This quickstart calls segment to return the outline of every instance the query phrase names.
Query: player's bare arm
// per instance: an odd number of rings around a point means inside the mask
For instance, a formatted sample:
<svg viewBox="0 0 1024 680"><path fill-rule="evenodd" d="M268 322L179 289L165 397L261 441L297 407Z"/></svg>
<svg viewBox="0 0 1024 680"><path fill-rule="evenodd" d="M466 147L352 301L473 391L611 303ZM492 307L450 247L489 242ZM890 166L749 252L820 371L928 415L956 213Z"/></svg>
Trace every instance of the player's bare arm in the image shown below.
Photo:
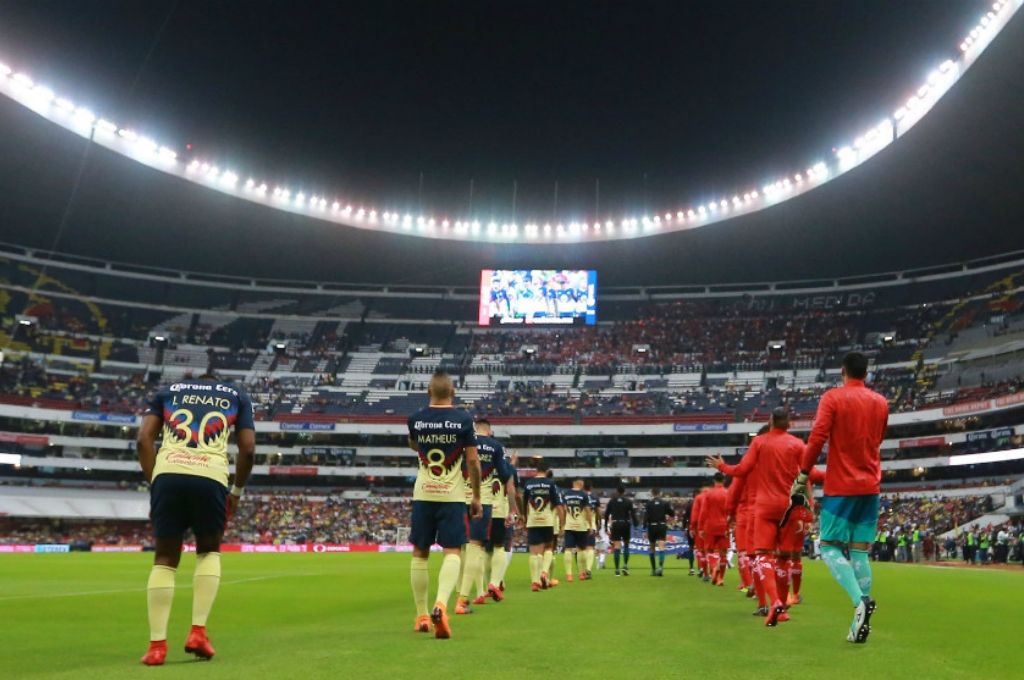
<svg viewBox="0 0 1024 680"><path fill-rule="evenodd" d="M152 477L156 461L156 449L155 442L162 427L162 419L154 415L144 415L137 434L137 451L144 478L148 482L152 482Z"/></svg>
<svg viewBox="0 0 1024 680"><path fill-rule="evenodd" d="M467 467L469 473L472 498L470 506L471 516L474 519L479 519L482 515L481 492L480 488L481 482L481 468L477 448L476 446L471 446L466 448L465 452Z"/></svg>
<svg viewBox="0 0 1024 680"><path fill-rule="evenodd" d="M238 451L233 485L227 499L228 515L233 515L238 505L243 490L249 479L254 465L255 453L255 430L246 428L236 431L236 440Z"/></svg>

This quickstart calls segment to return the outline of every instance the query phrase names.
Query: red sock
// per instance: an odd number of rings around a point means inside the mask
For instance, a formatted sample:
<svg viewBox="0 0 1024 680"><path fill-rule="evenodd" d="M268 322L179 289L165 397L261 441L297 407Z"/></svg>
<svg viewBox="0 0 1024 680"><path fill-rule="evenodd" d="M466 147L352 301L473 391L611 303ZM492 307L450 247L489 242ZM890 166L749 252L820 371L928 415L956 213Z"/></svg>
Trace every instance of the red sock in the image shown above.
<svg viewBox="0 0 1024 680"><path fill-rule="evenodd" d="M724 579L727 569L727 561L720 558L719 562L718 571L717 577L718 583L724 583Z"/></svg>
<svg viewBox="0 0 1024 680"><path fill-rule="evenodd" d="M792 590L795 595L799 595L802 579L802 562L801 558L797 558L791 561L790 573L792 580Z"/></svg>
<svg viewBox="0 0 1024 680"><path fill-rule="evenodd" d="M750 559L745 553L739 556L738 564L739 568L739 573L741 577L742 585L749 588L752 583L752 579Z"/></svg>
<svg viewBox="0 0 1024 680"><path fill-rule="evenodd" d="M707 555L707 568L704 573L709 577L713 578L717 578L719 555L716 553L711 553Z"/></svg>
<svg viewBox="0 0 1024 680"><path fill-rule="evenodd" d="M776 563L775 556L771 555L760 555L756 558L760 564L759 575L770 607L779 601L776 574Z"/></svg>
<svg viewBox="0 0 1024 680"><path fill-rule="evenodd" d="M767 606L766 595L762 577L761 579L762 563L759 556L755 556L751 567L753 584L758 601L759 608Z"/></svg>
<svg viewBox="0 0 1024 680"><path fill-rule="evenodd" d="M776 566L776 579L778 592L780 600L784 605L787 602L789 594L789 578L790 560L787 558L778 558Z"/></svg>

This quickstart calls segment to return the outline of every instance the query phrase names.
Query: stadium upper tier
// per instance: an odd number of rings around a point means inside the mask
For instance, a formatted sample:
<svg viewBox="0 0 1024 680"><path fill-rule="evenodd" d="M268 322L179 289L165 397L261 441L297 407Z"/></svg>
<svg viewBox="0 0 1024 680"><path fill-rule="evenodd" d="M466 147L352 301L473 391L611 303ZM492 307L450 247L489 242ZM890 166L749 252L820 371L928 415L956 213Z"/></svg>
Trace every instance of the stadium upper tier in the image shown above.
<svg viewBox="0 0 1024 680"><path fill-rule="evenodd" d="M33 81L30 75L0 63L0 92L51 121L106 148L155 169L246 201L277 209L362 229L381 230L432 238L500 242L568 242L627 239L692 228L767 208L811 189L863 163L910 130L960 78L1017 12L1023 0L996 0L987 10L948 58L940 62L898 107L873 126L834 148L827 158L798 163L792 173L764 182L757 182L724 195L645 214L614 217L605 213L516 220L514 205L510 217L485 219L473 214L455 218L452 213L414 214L402 208L390 208L285 186L249 176L210 159L184 158L171 146L162 145L137 129L117 124L117 114L94 110Z"/></svg>
<svg viewBox="0 0 1024 680"><path fill-rule="evenodd" d="M428 375L440 367L457 377L461 399L482 415L549 418L570 423L584 417L658 417L723 422L763 419L772 406L783 404L810 418L822 391L836 382L841 355L854 348L868 353L874 362L873 385L889 397L894 411L909 411L1016 392L1022 374L1019 353L1024 346L1024 318L1020 314L1024 260L993 261L835 282L796 282L736 287L603 289L598 326L561 329L482 329L475 324L477 301L470 290L352 287L249 281L183 275L65 258L49 259L10 247L0 261L0 307L6 320L0 342L10 356L31 356L31 361L7 364L0 379L6 397L50 406L136 413L152 384L213 369L249 384L261 418L280 420L402 415L418 407Z"/></svg>

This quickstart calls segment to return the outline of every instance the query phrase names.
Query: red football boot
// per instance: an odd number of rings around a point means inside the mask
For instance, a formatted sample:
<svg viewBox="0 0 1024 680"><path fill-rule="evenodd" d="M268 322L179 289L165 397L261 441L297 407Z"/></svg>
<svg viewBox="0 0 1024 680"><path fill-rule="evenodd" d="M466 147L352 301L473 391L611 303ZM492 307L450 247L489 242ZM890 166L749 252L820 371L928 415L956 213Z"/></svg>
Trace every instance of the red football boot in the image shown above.
<svg viewBox="0 0 1024 680"><path fill-rule="evenodd" d="M187 638L185 645L185 652L195 655L198 659L205 660L209 660L215 655L215 651L207 637L205 626L197 626L193 625Z"/></svg>
<svg viewBox="0 0 1024 680"><path fill-rule="evenodd" d="M504 598L503 589L492 584L488 586L488 593L492 599L496 602L501 602Z"/></svg>
<svg viewBox="0 0 1024 680"><path fill-rule="evenodd" d="M141 663L148 666L155 666L164 665L167 653L167 643L165 639L160 641L151 641L146 653L141 659Z"/></svg>
<svg viewBox="0 0 1024 680"><path fill-rule="evenodd" d="M487 603L487 595L481 594L476 597L472 602L473 605L483 605Z"/></svg>

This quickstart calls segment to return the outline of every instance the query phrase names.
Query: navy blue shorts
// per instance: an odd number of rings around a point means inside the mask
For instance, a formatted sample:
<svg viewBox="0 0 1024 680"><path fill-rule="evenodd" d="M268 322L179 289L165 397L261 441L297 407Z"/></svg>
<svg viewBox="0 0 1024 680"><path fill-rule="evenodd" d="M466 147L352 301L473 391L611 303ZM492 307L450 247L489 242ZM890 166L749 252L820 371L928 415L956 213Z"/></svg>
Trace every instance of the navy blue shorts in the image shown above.
<svg viewBox="0 0 1024 680"><path fill-rule="evenodd" d="M151 503L150 514L156 538L181 538L189 528L196 537L213 537L222 535L226 525L226 499L228 491L224 485L212 479L188 474L165 473L157 476L150 487Z"/></svg>
<svg viewBox="0 0 1024 680"><path fill-rule="evenodd" d="M425 550L437 542L442 548L459 548L465 544L468 533L468 506L463 502L445 502L414 500L412 504L412 517L410 535L410 543L416 548Z"/></svg>
<svg viewBox="0 0 1024 680"><path fill-rule="evenodd" d="M597 533L595 529L594 531L588 532L587 537L587 541L586 548L596 548Z"/></svg>
<svg viewBox="0 0 1024 680"><path fill-rule="evenodd" d="M584 531L578 531L566 530L564 533L564 549L585 549L587 546L587 540L588 532Z"/></svg>
<svg viewBox="0 0 1024 680"><path fill-rule="evenodd" d="M527 527L527 543L531 546L551 543L554 539L554 534L553 527Z"/></svg>
<svg viewBox="0 0 1024 680"><path fill-rule="evenodd" d="M490 534L487 547L491 549L499 546L504 547L506 537L506 533L505 518L493 518L492 516Z"/></svg>
<svg viewBox="0 0 1024 680"><path fill-rule="evenodd" d="M485 543L490 540L491 531L492 509L492 505L482 505L482 516L478 519L470 519L469 530L469 540Z"/></svg>

